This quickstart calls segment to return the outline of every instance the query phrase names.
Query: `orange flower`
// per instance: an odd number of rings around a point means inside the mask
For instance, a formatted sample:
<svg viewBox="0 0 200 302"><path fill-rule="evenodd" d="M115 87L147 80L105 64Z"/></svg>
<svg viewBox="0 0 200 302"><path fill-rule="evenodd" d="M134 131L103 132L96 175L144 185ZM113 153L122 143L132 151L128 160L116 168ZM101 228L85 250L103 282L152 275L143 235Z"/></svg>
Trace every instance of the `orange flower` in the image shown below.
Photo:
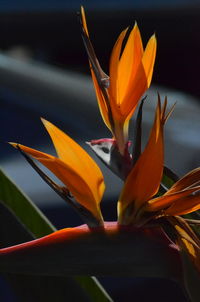
<svg viewBox="0 0 200 302"><path fill-rule="evenodd" d="M100 110L103 120L112 133L117 142L120 153L123 155L128 138L128 131L129 121L136 108L139 101L142 96L149 87L151 82L155 59L157 42L154 34L150 39L144 51L139 29L136 23L129 35L128 34L128 28L123 31L119 36L113 48L110 60L110 77L107 76L102 70L97 59L90 41L83 7L81 9L83 37L88 54L91 68L92 76ZM128 36L128 38L123 49L124 42Z"/></svg>
<svg viewBox="0 0 200 302"><path fill-rule="evenodd" d="M104 192L105 186L102 173L97 165L89 155L74 141L67 135L51 123L43 119L42 120L51 138L57 152L59 158L36 150L25 146L14 143L10 143L15 147L19 146L21 150L35 158L51 171L57 178L63 182L78 202L93 214L96 219L102 223L103 221L99 204L102 198Z"/></svg>

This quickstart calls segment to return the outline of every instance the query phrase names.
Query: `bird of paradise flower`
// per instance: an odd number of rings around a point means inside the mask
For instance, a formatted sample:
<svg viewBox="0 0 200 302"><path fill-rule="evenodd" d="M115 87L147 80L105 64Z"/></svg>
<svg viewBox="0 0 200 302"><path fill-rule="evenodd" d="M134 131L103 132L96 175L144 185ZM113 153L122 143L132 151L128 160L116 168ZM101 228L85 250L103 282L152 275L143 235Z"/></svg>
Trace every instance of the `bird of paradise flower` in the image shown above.
<svg viewBox="0 0 200 302"><path fill-rule="evenodd" d="M180 216L200 209L200 168L194 169L176 182L162 196L160 188L162 181L164 162L164 126L172 111L166 113L167 103L166 99L162 107L159 96L154 121L146 147L135 159L129 156L127 174L124 178L124 185L118 200L118 222L104 222L100 206L105 187L103 176L99 168L90 156L75 142L67 135L51 123L43 119L44 124L51 138L57 152L58 157L33 149L17 143L10 143L22 153L29 162L51 187L62 197L72 205L85 221L89 228L83 226L61 230L37 240L0 250L0 271L26 273L31 271L35 273L62 274L66 272L65 260L70 254L70 245L76 245L77 239L82 242L94 242L102 252L101 243L106 245L105 250L110 251L109 247L116 247L117 241L118 257L115 261L106 262L107 257L103 258L104 263L102 267L105 272L107 266L115 270L116 262L119 266L125 263L132 273L130 262L134 260L128 257L127 251L135 249L132 243L138 234L144 239L158 237L163 238L163 230L166 231L166 224L172 230L168 234L175 245L165 238L164 242L171 256L170 260L178 265L179 261L177 247L187 252L196 268L200 270L199 238L186 219ZM121 55L122 46L127 30L122 32L114 47L111 57L110 70L110 78L105 75L99 65L90 42L83 8L81 12L82 31L92 70L92 75L102 116L106 124L113 134L118 146L119 153L124 156L124 150L129 153L128 135L127 130L129 121L143 93L150 85L155 57L156 45L155 35L151 38L144 52L143 51L140 34L136 24ZM36 166L32 158L37 160L54 173L64 186L57 185ZM113 160L120 165L124 164L116 153L112 153ZM124 83L124 75L128 71L128 81ZM57 262L53 263L54 255L58 257ZM71 274L77 272L72 269ZM92 270L85 273L92 274ZM100 246L97 243L100 237ZM131 65L127 64L130 59ZM124 255L121 250L125 250Z"/></svg>

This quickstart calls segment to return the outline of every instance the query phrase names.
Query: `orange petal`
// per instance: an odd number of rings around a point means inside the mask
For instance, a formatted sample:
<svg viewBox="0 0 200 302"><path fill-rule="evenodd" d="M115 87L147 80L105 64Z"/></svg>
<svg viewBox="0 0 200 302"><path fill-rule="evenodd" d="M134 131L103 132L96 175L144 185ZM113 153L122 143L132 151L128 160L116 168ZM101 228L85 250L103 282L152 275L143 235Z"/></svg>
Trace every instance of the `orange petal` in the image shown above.
<svg viewBox="0 0 200 302"><path fill-rule="evenodd" d="M189 256L192 261L198 270L199 272L200 270L200 243L199 239L188 224L185 222L183 218L179 217L172 217L168 220L173 226L177 234L177 243L181 249L185 251Z"/></svg>
<svg viewBox="0 0 200 302"><path fill-rule="evenodd" d="M118 78L117 82L118 88L118 94L119 92L117 103L119 104L123 103L124 96L127 94L127 88L133 83L135 76L137 70L142 58L143 52L143 47L140 32L138 27L136 23L130 34L120 59L118 67Z"/></svg>
<svg viewBox="0 0 200 302"><path fill-rule="evenodd" d="M167 193L168 194L170 194L174 192L180 191L187 188L191 186L200 180L200 167L193 170L188 173L174 184Z"/></svg>
<svg viewBox="0 0 200 302"><path fill-rule="evenodd" d="M83 27L85 31L85 32L89 38L89 35L86 21L85 12L83 6L81 6L81 15Z"/></svg>
<svg viewBox="0 0 200 302"><path fill-rule="evenodd" d="M165 212L166 215L178 216L190 213L196 211L200 209L200 194L198 191L198 193L181 198L175 201Z"/></svg>
<svg viewBox="0 0 200 302"><path fill-rule="evenodd" d="M108 115L108 110L105 99L100 87L99 86L94 73L92 69L91 68L91 73L95 90L97 98L100 111L102 117L104 122L111 132L112 132L112 130Z"/></svg>
<svg viewBox="0 0 200 302"><path fill-rule="evenodd" d="M132 74L130 78L126 93L124 96L121 106L121 112L125 117L130 119L135 110L140 99L145 92L149 87L151 82L154 65L156 52L156 39L154 34L150 39L143 54L143 56L141 60L139 60L139 55L137 65L133 66L133 69Z"/></svg>
<svg viewBox="0 0 200 302"><path fill-rule="evenodd" d="M143 59L142 57L142 61L146 75L147 79L147 84L148 88L150 86L152 77L155 60L157 44L157 39L156 41L155 33L149 40L144 52Z"/></svg>
<svg viewBox="0 0 200 302"><path fill-rule="evenodd" d="M103 177L100 169L93 159L88 155L86 151L73 140L66 134L58 128L51 123L43 119L42 118L43 123L49 134L51 138L58 155L60 159L75 170L77 174L78 174L84 179L85 179L88 184L91 184L91 188L95 188L97 183L103 182Z"/></svg>
<svg viewBox="0 0 200 302"><path fill-rule="evenodd" d="M126 209L128 205L133 204L135 211L139 208L153 196L156 194L159 188L163 170L163 133L164 115L164 111L162 115L161 112L160 101L158 103L154 123L148 143L144 151L132 169L128 176L121 194L118 204L119 221L123 223L123 216Z"/></svg>
<svg viewBox="0 0 200 302"><path fill-rule="evenodd" d="M11 143L15 147L18 145L22 150L30 155L41 163L53 173L57 178L63 182L73 195L78 202L89 210L98 219L102 220L99 204L102 198L105 186L103 180L103 176L99 177L94 172L90 183L90 179L88 176L86 171L85 174L86 177L82 177L80 173L76 166L73 166L73 162L70 162L70 157L68 162L65 162L53 156L19 144Z"/></svg>
<svg viewBox="0 0 200 302"><path fill-rule="evenodd" d="M116 104L118 97L118 89L117 85L118 73L118 67L122 44L128 28L126 28L126 29L122 31L117 40L113 48L110 59L110 66L109 70L110 80L110 85L109 90L111 97L111 106L115 108L116 110Z"/></svg>
<svg viewBox="0 0 200 302"><path fill-rule="evenodd" d="M140 62L135 76L134 81L131 81L129 86L127 89L127 93L124 97L123 101L120 107L121 114L124 118L125 119L129 118L130 119L136 108L140 99L147 89L148 88L147 84L147 80L144 68L141 62Z"/></svg>
<svg viewBox="0 0 200 302"><path fill-rule="evenodd" d="M159 197L149 200L147 205L145 207L145 211L157 211L164 210L168 207L175 203L179 200L187 196L188 196L194 192L200 190L200 186L198 186L196 187L190 188L177 192L171 194L167 194L167 193ZM176 207L177 213L178 211L178 207ZM180 204L178 201L178 205L180 206ZM165 214L167 211L166 209Z"/></svg>

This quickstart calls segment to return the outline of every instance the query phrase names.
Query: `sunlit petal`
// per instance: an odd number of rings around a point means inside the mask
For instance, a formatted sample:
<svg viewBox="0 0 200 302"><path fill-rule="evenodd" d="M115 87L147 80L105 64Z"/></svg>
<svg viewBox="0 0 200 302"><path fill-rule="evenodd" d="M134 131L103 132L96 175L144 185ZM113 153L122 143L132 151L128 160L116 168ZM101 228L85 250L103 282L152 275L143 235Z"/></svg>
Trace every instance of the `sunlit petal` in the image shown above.
<svg viewBox="0 0 200 302"><path fill-rule="evenodd" d="M153 71L155 60L157 44L157 39L156 41L155 33L150 39L145 49L144 54L142 60L142 64L143 64L147 79L147 86L149 87L151 82Z"/></svg>
<svg viewBox="0 0 200 302"><path fill-rule="evenodd" d="M102 174L99 167L83 148L82 148L73 140L66 134L58 128L51 123L43 119L42 120L50 136L60 159L68 165L69 165L84 179L93 186L94 178L97 182L97 180L102 181Z"/></svg>
<svg viewBox="0 0 200 302"><path fill-rule="evenodd" d="M51 171L57 178L63 182L73 195L78 202L92 212L96 218L101 220L101 214L99 206L105 187L102 174L97 171L100 174L95 175L94 170L92 175L91 171L88 175L86 169L84 178L79 171L79 167L74 166L74 158L72 157L70 162L70 156L68 162L65 157L65 162L61 159L57 158L53 156L19 144L12 143L13 147L19 146L22 150L30 155L41 163ZM62 147L59 152L62 153ZM67 150L67 144L66 147Z"/></svg>
<svg viewBox="0 0 200 302"><path fill-rule="evenodd" d="M140 62L139 66L138 67L137 72L135 76L134 81L130 82L130 87L128 87L126 95L124 97L123 101L120 107L122 117L123 115L124 120L130 119L136 108L140 100L140 99L147 89L148 88L147 84L147 80L144 68L142 63Z"/></svg>
<svg viewBox="0 0 200 302"><path fill-rule="evenodd" d="M91 73L95 90L98 102L99 107L103 120L106 125L110 130L112 133L112 130L111 125L109 120L108 111L107 105L103 94L101 89L98 84L97 80L94 73L92 69L91 68Z"/></svg>
<svg viewBox="0 0 200 302"><path fill-rule="evenodd" d="M139 208L143 204L156 194L159 188L163 170L163 136L164 114L165 113L161 114L161 110L160 103L158 102L154 124L152 128L151 134L147 145L144 151L138 160L128 176L123 189L118 203L118 207L119 221L122 221L124 212L128 205L132 203L135 210Z"/></svg>
<svg viewBox="0 0 200 302"><path fill-rule="evenodd" d="M121 51L122 44L128 28L126 28L126 29L122 31L117 40L113 48L110 59L109 73L110 75L110 87L109 89L111 97L110 101L111 103L111 107L116 110L117 105L118 93L118 85L117 87L118 81L118 68Z"/></svg>
<svg viewBox="0 0 200 302"><path fill-rule="evenodd" d="M142 58L143 52L143 47L140 33L137 25L136 23L130 34L120 59L118 69L118 93L119 93L117 101L119 104L123 103L124 96L127 94L127 90L134 81L137 70Z"/></svg>

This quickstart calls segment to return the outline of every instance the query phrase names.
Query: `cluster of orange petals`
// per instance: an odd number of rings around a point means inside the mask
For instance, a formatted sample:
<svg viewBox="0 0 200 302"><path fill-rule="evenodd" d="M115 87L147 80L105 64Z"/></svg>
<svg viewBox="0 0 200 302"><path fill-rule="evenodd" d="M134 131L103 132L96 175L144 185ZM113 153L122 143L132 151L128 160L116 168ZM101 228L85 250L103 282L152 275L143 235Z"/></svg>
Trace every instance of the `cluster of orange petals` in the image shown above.
<svg viewBox="0 0 200 302"><path fill-rule="evenodd" d="M114 45L110 59L109 73L109 77L101 70L97 58L96 59L96 63L102 74L102 79L107 77L106 87L103 89L96 76L92 66L91 67L92 76L100 110L103 119L108 128L111 130L117 142L120 152L123 154L128 138L128 129L129 121L135 110L141 97L149 87L151 82L155 60L157 43L155 35L150 38L145 49L144 49L139 29L136 23L128 36L127 42L123 45L124 42L127 37L128 28L122 31ZM85 34L89 37L84 11L82 7L82 23Z"/></svg>
<svg viewBox="0 0 200 302"><path fill-rule="evenodd" d="M102 221L102 217L99 204L102 198L105 188L103 176L100 169L94 161L83 148L82 148L66 134L51 123L43 119L42 120L51 138L58 155L58 158L43 152L38 151L20 144L10 143L15 147L19 146L21 150L35 158L53 173L66 187L80 204L90 211L98 221Z"/></svg>

